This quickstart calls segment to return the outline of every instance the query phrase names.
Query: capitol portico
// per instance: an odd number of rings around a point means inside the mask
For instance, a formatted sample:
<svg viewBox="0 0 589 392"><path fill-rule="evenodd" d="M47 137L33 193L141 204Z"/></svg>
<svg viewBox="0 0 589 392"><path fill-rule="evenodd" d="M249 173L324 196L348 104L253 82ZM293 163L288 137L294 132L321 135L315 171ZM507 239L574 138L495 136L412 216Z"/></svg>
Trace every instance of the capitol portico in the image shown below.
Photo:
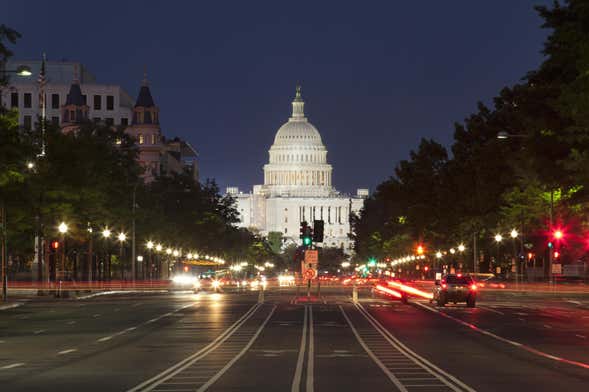
<svg viewBox="0 0 589 392"><path fill-rule="evenodd" d="M350 213L358 213L362 207L364 198L368 196L368 189L359 189L355 196L341 195L332 185L332 167L327 161L327 152L319 132L305 117L301 88L297 86L295 98L292 104L292 115L286 123L279 128L269 151L269 163L264 166L264 184L254 186L252 193L241 193L237 188L229 187L226 192L237 199L237 207L240 214L240 226L257 230L263 235L273 232L281 232L286 244L294 242L300 244L299 227L301 221L325 220L325 237L323 246L342 247L346 253L351 253L352 243L348 235L351 231Z"/></svg>

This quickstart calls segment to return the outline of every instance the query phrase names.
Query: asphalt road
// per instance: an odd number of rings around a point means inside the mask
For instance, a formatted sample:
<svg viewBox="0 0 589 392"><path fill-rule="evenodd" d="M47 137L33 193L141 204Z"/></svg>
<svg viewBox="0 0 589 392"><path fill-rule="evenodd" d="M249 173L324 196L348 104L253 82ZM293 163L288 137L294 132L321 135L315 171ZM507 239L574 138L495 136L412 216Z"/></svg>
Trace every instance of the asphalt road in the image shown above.
<svg viewBox="0 0 589 392"><path fill-rule="evenodd" d="M225 293L137 293L100 296L82 300L32 301L21 307L0 311L0 390L5 391L293 391L526 391L586 391L589 384L589 296L578 294L561 297L504 293L483 293L476 309L455 305L438 308L425 301L411 301L408 305L384 298L373 298L366 292L361 292L359 304L351 303L348 292L340 288L322 288L322 295L309 301L294 290L270 288L261 299L257 292Z"/></svg>

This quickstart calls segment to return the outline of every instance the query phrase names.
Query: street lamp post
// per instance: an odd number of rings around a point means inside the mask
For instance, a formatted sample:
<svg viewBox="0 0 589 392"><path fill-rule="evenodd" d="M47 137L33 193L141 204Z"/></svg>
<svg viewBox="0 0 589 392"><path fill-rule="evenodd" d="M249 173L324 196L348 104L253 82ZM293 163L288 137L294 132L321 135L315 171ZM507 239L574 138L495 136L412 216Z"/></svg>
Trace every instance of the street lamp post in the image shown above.
<svg viewBox="0 0 589 392"><path fill-rule="evenodd" d="M148 264L149 268L149 278L151 281L151 270L152 270L151 266L153 265L152 252L154 247L154 243L151 240L146 243L146 246L149 252L149 256L148 261L144 262L143 269L143 279L146 279L146 275L147 269L145 264Z"/></svg>
<svg viewBox="0 0 589 392"><path fill-rule="evenodd" d="M513 263L515 271L515 278L516 288L519 287L519 262L516 247L516 239L517 239L519 235L518 231L514 228L510 233L510 236L513 240L513 248L514 254L513 259Z"/></svg>
<svg viewBox="0 0 589 392"><path fill-rule="evenodd" d="M65 248L66 247L65 240L65 236L68 231L68 226L65 222L61 222L58 227L58 230L61 235L63 246L62 245L61 266L61 279L64 280L65 278L65 253L66 255Z"/></svg>
<svg viewBox="0 0 589 392"><path fill-rule="evenodd" d="M121 280L124 280L123 256L123 245L127 238L127 236L124 232L120 232L117 238L119 242L120 248L119 256L119 260L121 271Z"/></svg>
<svg viewBox="0 0 589 392"><path fill-rule="evenodd" d="M4 199L0 200L1 235L2 239L1 252L1 268L2 290L2 297L3 301L7 301L7 244L6 211Z"/></svg>
<svg viewBox="0 0 589 392"><path fill-rule="evenodd" d="M102 232L102 236L104 240L105 252L106 259L105 262L102 267L102 274L103 280L107 280L107 276L109 280L110 278L110 255L107 248L108 246L108 242L107 242L111 235L111 231L110 231L107 226Z"/></svg>

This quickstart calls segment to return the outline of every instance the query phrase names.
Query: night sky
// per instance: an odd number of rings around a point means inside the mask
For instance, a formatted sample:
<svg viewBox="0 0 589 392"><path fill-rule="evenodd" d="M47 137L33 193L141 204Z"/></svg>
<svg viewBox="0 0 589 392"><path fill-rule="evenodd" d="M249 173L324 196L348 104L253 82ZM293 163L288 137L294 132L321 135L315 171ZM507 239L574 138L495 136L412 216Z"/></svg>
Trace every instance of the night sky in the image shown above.
<svg viewBox="0 0 589 392"><path fill-rule="evenodd" d="M541 22L532 5L549 2L541 0L435 1L287 1L193 1L93 1L4 1L0 20L24 35L15 48L15 59L38 59L44 50L51 61L65 59L83 62L101 83L122 85L135 99L146 65L153 95L160 110L163 133L168 137L177 135L189 141L200 152L201 178L215 178L222 188L233 184L246 191L263 182L262 167L277 129L288 119L297 82L301 82L307 117L318 129L328 150L328 161L334 166L334 187L344 192L355 192L356 187L373 187L391 175L398 160L405 159L423 136L448 144L452 141L453 125L475 111L477 101L489 102L503 86L513 84L542 61L541 48L548 31L540 29Z"/></svg>

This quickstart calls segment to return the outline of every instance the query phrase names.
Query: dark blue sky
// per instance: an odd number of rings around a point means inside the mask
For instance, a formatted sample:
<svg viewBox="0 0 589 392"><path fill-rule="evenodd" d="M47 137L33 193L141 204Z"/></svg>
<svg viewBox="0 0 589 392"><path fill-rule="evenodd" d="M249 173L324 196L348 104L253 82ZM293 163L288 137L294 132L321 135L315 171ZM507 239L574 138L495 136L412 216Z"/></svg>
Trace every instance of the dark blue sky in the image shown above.
<svg viewBox="0 0 589 392"><path fill-rule="evenodd" d="M461 121L476 108L477 100L488 102L503 86L513 84L542 61L540 51L547 32L539 27L542 22L532 7L545 0L441 1L277 1L249 1L102 1L98 2L62 1L13 1L3 3L1 21L24 34L15 50L17 59L38 59L44 50L53 61L64 58L84 62L101 83L120 84L135 98L146 64L153 94L159 109L164 133L168 136L178 135L188 140L199 150L202 176L215 178L221 186L236 185L246 191L263 180L262 167L268 158L267 151L278 128L288 119L296 81L302 82L307 116L321 133L329 152L328 160L334 167L334 186L348 193L359 187L373 187L392 174L396 162L407 157L421 137L431 137L445 144L451 143L454 121Z"/></svg>

